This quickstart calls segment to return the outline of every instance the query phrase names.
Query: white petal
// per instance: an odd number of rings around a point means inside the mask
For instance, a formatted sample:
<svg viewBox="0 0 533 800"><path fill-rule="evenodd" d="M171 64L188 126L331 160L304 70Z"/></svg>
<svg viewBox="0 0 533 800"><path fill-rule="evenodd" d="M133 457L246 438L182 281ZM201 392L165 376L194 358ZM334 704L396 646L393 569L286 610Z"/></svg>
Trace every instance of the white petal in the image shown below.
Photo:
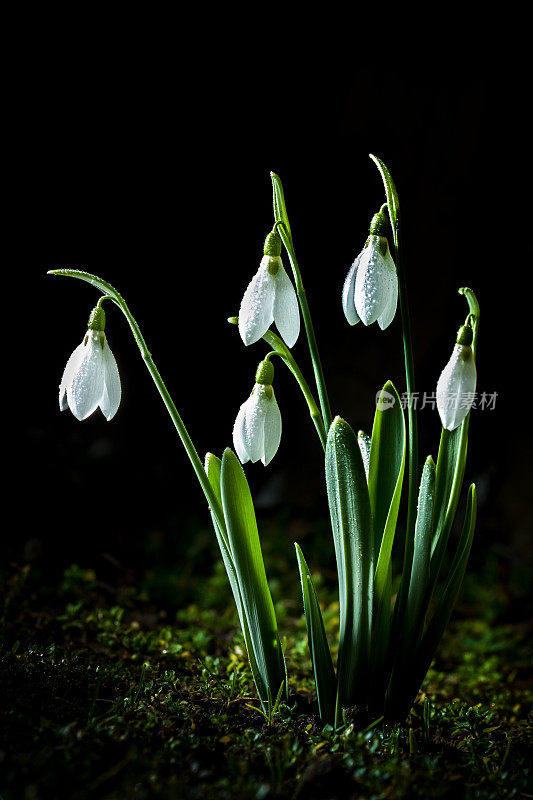
<svg viewBox="0 0 533 800"><path fill-rule="evenodd" d="M378 237L371 237L371 242L363 251L357 272L354 295L356 311L364 324L369 325L376 321L385 309L389 295L391 278L390 270L381 253L379 245Z"/></svg>
<svg viewBox="0 0 533 800"><path fill-rule="evenodd" d="M458 427L469 412L473 402L476 384L476 369L471 347L456 344L449 361L442 372L437 385L437 406L443 427L451 431Z"/></svg>
<svg viewBox="0 0 533 800"><path fill-rule="evenodd" d="M275 295L273 312L276 325L283 339L288 347L292 347L295 343L298 337L300 329L300 317L298 300L294 287L283 266L280 264L278 271L274 278L275 286Z"/></svg>
<svg viewBox="0 0 533 800"><path fill-rule="evenodd" d="M93 331L88 331L86 344L80 358L77 362L66 388L68 405L76 418L82 420L90 416L100 404L104 386L104 368L102 346L99 332Z"/></svg>
<svg viewBox="0 0 533 800"><path fill-rule="evenodd" d="M264 387L255 383L252 393L244 405L245 417L242 432L243 444L250 460L254 463L263 457L264 449L264 406L261 402Z"/></svg>
<svg viewBox="0 0 533 800"><path fill-rule="evenodd" d="M249 456L244 444L243 435L245 420L245 411L246 403L241 405L241 406L237 415L233 429L233 441L235 450L240 460L243 464L249 461Z"/></svg>
<svg viewBox="0 0 533 800"><path fill-rule="evenodd" d="M84 353L84 342L82 342L73 352L69 358L63 373L59 389L59 403L61 411L68 409L67 394L67 388L77 367L78 361L82 360Z"/></svg>
<svg viewBox="0 0 533 800"><path fill-rule="evenodd" d="M379 327L384 330L388 327L393 320L396 312L398 297L398 283L396 267L387 247L387 253L384 260L387 266L389 276L388 295L386 305L378 320Z"/></svg>
<svg viewBox="0 0 533 800"><path fill-rule="evenodd" d="M274 278L268 270L268 255L262 259L259 269L252 279L244 294L239 311L239 331L245 345L249 345L259 340L268 329L274 318L273 313L275 290Z"/></svg>
<svg viewBox="0 0 533 800"><path fill-rule="evenodd" d="M106 340L104 340L103 351L104 377L104 386L100 406L102 412L108 421L112 419L118 409L121 398L121 383L117 365L113 354Z"/></svg>
<svg viewBox="0 0 533 800"><path fill-rule="evenodd" d="M281 440L282 424L281 414L275 397L273 388L271 386L272 396L269 398L265 396L264 403L265 403L264 426L264 453L262 459L263 464L267 466L275 455L278 449Z"/></svg>
<svg viewBox="0 0 533 800"><path fill-rule="evenodd" d="M360 320L360 318L356 311L354 297L356 276L360 260L362 254L361 252L354 261L346 277L343 288L342 297L342 307L347 320L350 325L356 325Z"/></svg>

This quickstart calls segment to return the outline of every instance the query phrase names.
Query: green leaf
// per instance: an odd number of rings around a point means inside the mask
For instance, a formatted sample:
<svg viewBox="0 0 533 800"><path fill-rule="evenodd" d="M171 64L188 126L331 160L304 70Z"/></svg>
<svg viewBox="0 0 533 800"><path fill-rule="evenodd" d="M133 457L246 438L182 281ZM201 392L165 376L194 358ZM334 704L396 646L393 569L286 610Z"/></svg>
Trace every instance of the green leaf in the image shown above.
<svg viewBox="0 0 533 800"><path fill-rule="evenodd" d="M314 672L317 695L321 719L325 722L333 723L335 715L336 685L336 678L318 599L309 569L299 545L295 543L297 557L300 574L309 648Z"/></svg>
<svg viewBox="0 0 533 800"><path fill-rule="evenodd" d="M404 416L399 395L391 381L387 381L380 394L375 413L371 444L369 469L368 488L374 528L375 557L377 562L376 571L376 593L381 597L389 566L396 527L402 487L405 463L406 436Z"/></svg>
<svg viewBox="0 0 533 800"><path fill-rule="evenodd" d="M429 666L435 650L448 623L455 601L460 589L472 545L477 514L477 498L475 484L471 484L468 493L464 524L455 555L437 608L423 637L421 651Z"/></svg>
<svg viewBox="0 0 533 800"><path fill-rule="evenodd" d="M215 516L211 511L211 516L215 533L235 602L253 677L260 698L268 696L268 691L260 672L255 655L247 619L244 609L236 571L227 536L227 531L220 529ZM209 452L205 460L205 470L216 497L222 506L221 487L221 460Z"/></svg>
<svg viewBox="0 0 533 800"><path fill-rule="evenodd" d="M378 703L388 680L386 664L390 645L391 618L392 570L391 554L395 535L403 482L405 463L406 437L404 416L399 396L393 384L388 380L379 396L375 414L371 443L368 478L369 496L374 528L374 556L376 560L374 591L375 596L373 644L373 678L375 699Z"/></svg>
<svg viewBox="0 0 533 800"><path fill-rule="evenodd" d="M454 519L461 491L466 463L468 440L469 415L461 425L453 431L442 429L436 468L435 522L431 556L432 587L436 584L446 547L449 535Z"/></svg>
<svg viewBox="0 0 533 800"><path fill-rule="evenodd" d="M370 649L372 622L372 600L374 567L372 518L365 471L356 436L350 425L339 417L335 417L329 430L326 449L326 478L339 580L340 632L339 636L337 718L342 707L364 700L367 694L370 671Z"/></svg>
<svg viewBox="0 0 533 800"><path fill-rule="evenodd" d="M427 589L430 578L430 558L433 527L433 522L435 491L435 463L430 455L426 460L423 470L420 484L417 519L415 529L413 558L406 609L403 624L404 635L402 639L402 646L409 651L418 644L423 632L425 615L427 610Z"/></svg>
<svg viewBox="0 0 533 800"><path fill-rule="evenodd" d="M231 553L254 654L259 672L268 694L259 697L263 703L271 706L281 684L286 678L284 658L278 633L274 607L268 586L253 504L247 481L236 455L228 448L224 451L221 467L221 497Z"/></svg>
<svg viewBox="0 0 533 800"><path fill-rule="evenodd" d="M477 505L475 486L473 483L469 490L464 524L453 562L438 605L418 646L412 649L410 658L403 663L391 682L387 703L387 713L390 717L400 719L407 715L430 665L448 622L461 585L471 548L475 528Z"/></svg>

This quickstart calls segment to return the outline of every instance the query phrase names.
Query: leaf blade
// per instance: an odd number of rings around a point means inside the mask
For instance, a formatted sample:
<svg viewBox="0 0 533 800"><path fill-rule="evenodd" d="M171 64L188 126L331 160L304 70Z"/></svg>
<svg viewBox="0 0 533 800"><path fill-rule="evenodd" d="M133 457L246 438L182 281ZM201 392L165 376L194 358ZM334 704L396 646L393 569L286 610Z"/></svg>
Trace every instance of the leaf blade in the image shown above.
<svg viewBox="0 0 533 800"><path fill-rule="evenodd" d="M251 640L259 672L267 689L267 697L260 697L263 704L272 702L278 692L280 684L286 680L285 663L279 638L276 617L266 575L253 504L247 481L239 461L233 452L228 447L223 454L221 470L221 496L229 543Z"/></svg>
<svg viewBox="0 0 533 800"><path fill-rule="evenodd" d="M429 455L424 466L420 483L417 517L415 527L414 548L407 602L403 628L404 628L403 645L409 652L416 646L422 634L425 615L427 607L427 589L430 578L430 558L434 511L436 470L433 460Z"/></svg>
<svg viewBox="0 0 533 800"><path fill-rule="evenodd" d="M339 417L335 417L329 430L326 449L326 479L339 579L340 628L337 673L338 682L337 699L337 714L343 706L355 703L365 696L370 670L370 651L372 620L372 593L374 569L372 519L364 466L356 435L348 424Z"/></svg>
<svg viewBox="0 0 533 800"><path fill-rule="evenodd" d="M221 531L216 518L210 509L213 526L236 606L254 682L260 698L268 695L267 689L258 666L250 633L247 617L245 612L237 575L227 536L227 531ZM209 452L205 460L205 470L215 494L222 507L221 484L221 460Z"/></svg>
<svg viewBox="0 0 533 800"><path fill-rule="evenodd" d="M370 504L373 518L376 566L376 592L381 595L389 567L401 496L405 466L406 438L405 420L398 392L389 380L381 391L375 414L371 442L368 485ZM390 398L394 399L392 403L384 402Z"/></svg>
<svg viewBox="0 0 533 800"><path fill-rule="evenodd" d="M309 648L315 679L320 715L324 722L333 722L335 715L336 685L336 678L317 595L310 572L300 547L296 542L295 545L301 582Z"/></svg>

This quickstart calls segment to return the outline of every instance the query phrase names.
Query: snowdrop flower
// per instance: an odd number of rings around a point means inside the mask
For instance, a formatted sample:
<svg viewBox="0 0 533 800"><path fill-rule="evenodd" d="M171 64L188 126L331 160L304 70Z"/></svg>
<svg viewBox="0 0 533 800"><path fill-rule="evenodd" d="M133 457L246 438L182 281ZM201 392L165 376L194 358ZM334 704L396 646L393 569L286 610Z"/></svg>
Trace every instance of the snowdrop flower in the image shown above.
<svg viewBox="0 0 533 800"><path fill-rule="evenodd" d="M239 318L239 331L245 345L253 344L263 336L274 321L287 346L292 347L298 338L300 327L300 319L298 301L294 287L283 266L281 256L281 240L277 231L273 231L265 238L264 253L258 270L247 287L240 305Z"/></svg>
<svg viewBox="0 0 533 800"><path fill-rule="evenodd" d="M476 384L476 369L474 357L471 345L472 341L472 328L466 325L460 328L450 360L443 370L438 381L436 394L437 406L443 427L451 431L458 427L463 421L469 412L474 400Z"/></svg>
<svg viewBox="0 0 533 800"><path fill-rule="evenodd" d="M256 375L256 382L250 396L241 406L237 416L233 430L233 441L235 450L242 464L248 461L256 462L260 459L264 465L268 465L276 453L280 443L282 426L281 416L272 385L274 370L273 365L267 359L259 365Z"/></svg>
<svg viewBox="0 0 533 800"><path fill-rule="evenodd" d="M105 312L98 305L91 313L87 332L82 342L74 351L68 361L63 374L59 390L59 404L62 411L69 408L77 419L82 420L87 418L99 407L108 421L116 414L121 398L121 384L116 362L107 342L105 334Z"/></svg>
<svg viewBox="0 0 533 800"><path fill-rule="evenodd" d="M385 219L381 213L373 217L370 229L371 233L367 240L363 249L352 264L345 281L342 294L342 304L344 313L350 325L354 325L361 320L366 327L376 321L382 330L388 327L395 315L398 296L398 282L396 268L389 250L387 239L378 233L384 228Z"/></svg>

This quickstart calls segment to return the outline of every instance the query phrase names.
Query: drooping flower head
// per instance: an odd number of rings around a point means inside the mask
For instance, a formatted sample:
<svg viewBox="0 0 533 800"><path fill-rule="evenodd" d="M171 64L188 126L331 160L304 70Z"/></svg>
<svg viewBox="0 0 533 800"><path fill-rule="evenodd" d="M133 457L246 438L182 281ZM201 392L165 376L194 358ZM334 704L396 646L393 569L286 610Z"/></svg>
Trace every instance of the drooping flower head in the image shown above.
<svg viewBox="0 0 533 800"><path fill-rule="evenodd" d="M243 464L249 461L256 462L260 459L264 465L268 465L276 453L280 443L282 426L281 416L272 385L274 370L273 365L267 360L263 360L257 370L255 383L250 396L241 406L236 419L233 430L233 441L236 453Z"/></svg>
<svg viewBox="0 0 533 800"><path fill-rule="evenodd" d="M382 234L385 229L385 218L383 213L374 215L370 227L370 234L363 249L354 261L346 277L342 294L342 305L345 316L350 325L354 325L361 321L367 326L376 321L383 331L392 321L396 311L398 295L398 282L396 268L389 250L387 239Z"/></svg>
<svg viewBox="0 0 533 800"><path fill-rule="evenodd" d="M87 332L82 342L71 355L64 370L59 390L59 402L60 410L70 409L76 418L80 420L86 419L99 407L108 421L115 415L121 400L121 384L116 362L105 335L105 314L102 306L96 306L91 313Z"/></svg>
<svg viewBox="0 0 533 800"><path fill-rule="evenodd" d="M298 301L294 287L283 266L281 255L281 240L278 233L274 230L266 237L263 256L259 268L247 288L241 302L239 314L239 331L245 345L253 344L263 336L274 321L287 346L292 347L298 338L300 327L300 319Z"/></svg>
<svg viewBox="0 0 533 800"><path fill-rule="evenodd" d="M441 373L437 385L436 398L438 411L444 428L451 431L458 427L463 421L471 409L475 394L477 376L474 355L472 349L472 328L468 325L464 325L459 329L453 351L449 361Z"/></svg>

